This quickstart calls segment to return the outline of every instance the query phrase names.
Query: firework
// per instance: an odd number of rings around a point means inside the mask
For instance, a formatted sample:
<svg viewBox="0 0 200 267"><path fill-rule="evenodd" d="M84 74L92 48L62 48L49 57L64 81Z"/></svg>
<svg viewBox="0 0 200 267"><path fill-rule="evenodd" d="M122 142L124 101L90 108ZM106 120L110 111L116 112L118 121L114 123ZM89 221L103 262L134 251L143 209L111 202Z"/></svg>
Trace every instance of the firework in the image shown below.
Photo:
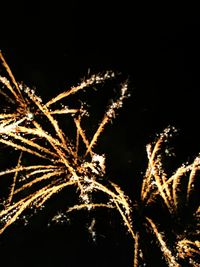
<svg viewBox="0 0 200 267"><path fill-rule="evenodd" d="M4 90L2 96L6 96L12 103L15 109L13 113L6 113L1 114L0 135L0 142L3 144L21 151L17 167L0 172L0 176L13 175L13 181L10 186L10 191L6 200L4 200L4 208L0 213L1 223L0 234L10 225L15 222L26 209L35 208L39 208L51 197L65 188L71 186L77 187L81 204L76 205L69 210L85 208L89 209L98 207L115 208L119 211L128 228L134 236L131 226L130 215L130 207L127 199L124 194L117 185L108 181L104 183L103 178L105 174L105 157L97 154L93 151L94 146L103 130L105 125L114 117L116 110L122 106L123 101L127 96L127 85L125 82L121 87L121 92L120 97L109 106L90 141L81 126L81 120L84 118L85 112L81 106L79 109L61 109L51 110L50 106L79 91L94 84L99 84L114 77L113 73L108 72L103 75L95 75L78 85L60 94L45 104L42 102L41 98L36 95L34 91L23 85L18 85L2 54L0 54L1 59L12 83L4 77L1 77L1 81L12 94L11 98ZM69 139L63 131L54 116L60 114L68 115L74 122L74 126L76 129L76 136L74 141ZM42 159L46 164L30 165L25 167L22 163L22 152ZM107 195L107 203L92 203L92 193L98 191ZM80 155L79 145L81 137L86 149ZM50 127L47 132L43 125L48 123ZM24 179L19 178L23 175Z"/></svg>
<svg viewBox="0 0 200 267"><path fill-rule="evenodd" d="M9 148L15 150L19 153L17 162L15 167L0 171L1 178L7 181L5 193L1 199L2 208L0 212L0 235L28 210L40 210L50 198L67 188L74 188L79 200L73 206L67 207L64 215L58 214L51 220L56 221L67 214L84 209L89 211L102 208L115 210L120 214L121 218L133 241L133 266L138 267L150 258L146 253L146 248L150 243L142 241L144 236L153 241L160 249L161 256L165 259L166 266L199 266L199 235L200 217L199 198L197 199L199 180L198 174L200 167L200 158L198 155L191 164L182 164L172 175L168 175L163 165L163 153L165 145L175 130L175 127L168 127L162 132L154 143L147 145L148 166L144 176L141 181L141 193L138 199L131 201L117 184L110 180L106 179L105 155L100 155L94 150L105 127L115 116L118 109L122 107L124 101L128 95L128 87L127 82L121 83L119 89L119 97L108 105L101 120L97 125L93 134L89 137L87 129L83 127L88 112L84 104L79 102L70 108L61 103L67 100L73 95L97 85L103 85L107 80L114 79L115 75L111 71L103 74L94 75L68 90L64 90L46 103L31 89L23 84L16 81L1 52L0 59L5 70L5 76L0 76L1 87L0 92L2 100L0 118L0 143ZM167 229L162 225L159 214L159 210L164 210L166 218L169 222ZM66 129L60 123L59 116L64 116L65 120L70 122L70 127ZM95 240L94 226L95 218L88 229ZM100 193L104 197L99 201L95 201L95 195ZM191 220L185 220L184 211ZM24 164L25 159L28 158L28 163ZM177 231L180 225L182 230ZM168 235L169 231L171 235L169 239ZM75 134L71 134L72 130Z"/></svg>

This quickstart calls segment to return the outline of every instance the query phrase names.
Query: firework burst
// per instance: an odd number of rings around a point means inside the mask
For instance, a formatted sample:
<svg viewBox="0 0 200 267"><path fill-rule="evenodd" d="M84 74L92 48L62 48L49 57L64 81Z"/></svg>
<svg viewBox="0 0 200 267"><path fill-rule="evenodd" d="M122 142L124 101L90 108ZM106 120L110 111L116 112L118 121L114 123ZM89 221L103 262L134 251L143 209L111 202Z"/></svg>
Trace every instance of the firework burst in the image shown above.
<svg viewBox="0 0 200 267"><path fill-rule="evenodd" d="M121 92L120 97L109 106L97 128L92 138L89 140L81 126L81 122L86 113L82 106L78 109L73 109L65 108L53 110L51 107L56 103L81 90L92 85L103 83L108 79L114 78L113 72L108 72L103 75L94 75L90 78L69 90L63 92L44 104L34 91L27 87L18 85L13 76L2 54L1 59L14 87L5 77L1 77L1 81L12 94L12 99L7 93L2 90L2 95L6 97L12 103L16 109L14 113L1 113L0 136L0 142L7 146L12 147L22 152L21 153L16 167L0 172L0 176L4 177L13 175L8 196L3 203L3 208L0 213L1 223L0 234L10 225L18 219L25 210L33 207L37 209L43 206L46 201L55 194L67 187L72 186L76 187L79 194L80 203L69 209L69 211L85 208L89 209L98 207L115 208L119 211L129 230L134 235L131 227L130 212L130 206L127 198L119 187L114 183L107 181L104 182L105 170L105 156L96 154L93 149L106 124L113 118L117 109L121 108L123 101L127 96L127 83L123 83L120 88ZM59 125L58 121L54 117L61 114L69 116L73 121L73 126L76 130L76 136L74 141L68 138ZM23 152L34 157L40 158L44 164L23 166L22 162ZM107 196L107 203L93 203L91 195L96 192L101 192ZM81 140L85 147L85 151L80 151L79 146ZM49 125L48 130L44 128L45 123Z"/></svg>

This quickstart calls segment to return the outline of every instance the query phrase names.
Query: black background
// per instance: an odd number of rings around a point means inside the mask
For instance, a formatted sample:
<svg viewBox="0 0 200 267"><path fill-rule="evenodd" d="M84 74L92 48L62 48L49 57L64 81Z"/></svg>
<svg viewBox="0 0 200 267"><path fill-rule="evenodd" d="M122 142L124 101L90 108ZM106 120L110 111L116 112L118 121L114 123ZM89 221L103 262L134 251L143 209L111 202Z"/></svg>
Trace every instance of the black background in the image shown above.
<svg viewBox="0 0 200 267"><path fill-rule="evenodd" d="M136 191L135 187L141 178L141 172L145 171L146 162L145 145L153 140L156 135L169 125L175 126L178 130L178 135L174 140L176 159L172 158L177 164L182 162L191 161L200 150L199 137L199 64L200 30L198 10L195 6L183 6L149 4L142 3L138 4L118 1L113 2L95 1L91 2L79 1L54 2L20 1L16 3L8 3L1 7L0 47L17 80L37 88L37 92L47 100L63 90L79 82L81 78L86 77L89 69L92 74L108 70L120 72L129 79L129 85L131 96L125 103L123 108L103 138L101 150L105 149L107 156L108 171L111 178L119 183L132 200ZM98 243L92 243L86 231L87 219L80 221L80 217L74 217L73 225L56 226L48 228L45 226L46 220L41 216L26 227L19 226L15 227L2 237L0 241L2 258L5 262L2 266L59 266L94 266L131 266L132 256L132 244L119 222L112 226L103 222L99 232L99 239Z"/></svg>

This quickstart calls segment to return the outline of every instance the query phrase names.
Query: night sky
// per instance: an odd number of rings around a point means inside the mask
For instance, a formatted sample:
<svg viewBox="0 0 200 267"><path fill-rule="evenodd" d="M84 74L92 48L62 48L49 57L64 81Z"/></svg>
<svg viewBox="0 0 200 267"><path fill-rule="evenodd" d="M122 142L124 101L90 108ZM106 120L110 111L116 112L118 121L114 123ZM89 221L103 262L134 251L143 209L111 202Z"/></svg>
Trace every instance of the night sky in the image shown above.
<svg viewBox="0 0 200 267"><path fill-rule="evenodd" d="M106 128L105 133L100 141L99 150L106 153L108 174L110 179L117 182L132 199L137 192L138 185L146 166L146 144L153 141L157 134L170 124L179 130L172 142L177 157L171 159L173 168L178 167L180 163L193 160L200 150L199 135L199 96L200 81L199 77L200 65L200 21L195 7L181 6L177 7L163 4L159 6L151 3L131 4L124 1L115 1L111 4L101 1L86 2L66 1L65 5L57 1L31 1L17 2L13 6L9 4L0 7L0 48L11 68L17 80L35 88L39 95L48 100L63 90L77 84L83 77L87 77L89 72L93 74L110 70L121 73L124 78L128 80L131 97L125 101L123 108L119 111L116 120ZM26 226L18 224L11 227L0 239L0 258L5 262L1 266L59 267L90 266L100 267L113 266L131 266L132 258L132 242L116 215L102 213L97 215L99 222L97 226L97 241L93 242L87 231L87 225L91 222L92 214L73 215L71 221L60 225L47 226L51 211L67 203L66 197L61 194L55 203L51 202L47 206L47 210L43 211Z"/></svg>

